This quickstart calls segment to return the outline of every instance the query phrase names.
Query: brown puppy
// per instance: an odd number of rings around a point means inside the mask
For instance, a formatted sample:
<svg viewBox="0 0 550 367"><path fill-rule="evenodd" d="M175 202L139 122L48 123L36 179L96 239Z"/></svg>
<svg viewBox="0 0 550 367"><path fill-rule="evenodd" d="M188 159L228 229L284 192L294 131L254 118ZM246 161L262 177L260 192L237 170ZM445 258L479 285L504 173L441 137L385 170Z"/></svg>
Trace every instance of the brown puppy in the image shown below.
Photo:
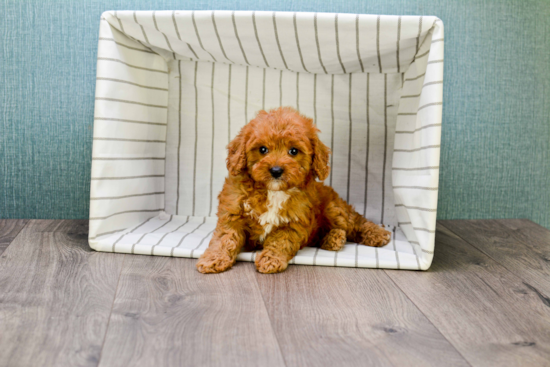
<svg viewBox="0 0 550 367"><path fill-rule="evenodd" d="M368 221L359 214L331 188L316 180L326 180L330 170L328 166L330 151L318 138L318 130L309 118L302 116L293 108L282 107L268 112L260 111L254 119L244 126L238 135L228 146L227 166L230 173L219 196L218 223L209 246L197 263L197 269L203 273L218 273L229 269L236 261L237 256L244 246L248 251L260 246L264 249L257 255L255 263L258 271L264 273L275 273L285 271L289 262L301 247L318 244L325 250L338 251L345 245L346 240L370 246L383 246L389 242L390 233L378 225Z"/></svg>

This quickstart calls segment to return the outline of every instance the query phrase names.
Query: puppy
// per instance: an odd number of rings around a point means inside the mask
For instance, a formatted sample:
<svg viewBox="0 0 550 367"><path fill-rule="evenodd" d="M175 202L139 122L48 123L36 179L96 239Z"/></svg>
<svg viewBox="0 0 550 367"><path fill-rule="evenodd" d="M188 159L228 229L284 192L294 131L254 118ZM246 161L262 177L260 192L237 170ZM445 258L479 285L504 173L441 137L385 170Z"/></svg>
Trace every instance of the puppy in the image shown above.
<svg viewBox="0 0 550 367"><path fill-rule="evenodd" d="M219 273L231 268L241 250L264 249L256 256L255 265L260 273L277 273L285 270L289 262L302 247L319 244L321 249L335 251L342 249L347 240L369 246L384 246L389 242L390 233L378 225L368 221L359 214L331 188L316 180L325 181L330 171L328 164L330 151L318 138L318 131L312 120L301 115L294 108L282 107L268 112L260 111L256 117L246 125L228 146L227 167L230 173L219 196L218 223L208 247L197 263L197 269L202 273Z"/></svg>

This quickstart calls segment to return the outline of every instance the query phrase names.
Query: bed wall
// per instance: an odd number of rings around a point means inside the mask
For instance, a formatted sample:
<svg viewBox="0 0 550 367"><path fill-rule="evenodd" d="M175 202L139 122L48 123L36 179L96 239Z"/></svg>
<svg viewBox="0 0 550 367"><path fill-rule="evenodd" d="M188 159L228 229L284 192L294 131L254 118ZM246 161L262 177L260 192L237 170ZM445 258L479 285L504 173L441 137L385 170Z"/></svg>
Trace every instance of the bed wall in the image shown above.
<svg viewBox="0 0 550 367"><path fill-rule="evenodd" d="M550 84L550 34L550 8L545 0L521 1L450 1L440 2L401 0L385 1L267 1L259 3L255 1L76 1L72 0L32 1L3 0L0 5L4 19L0 24L0 37L3 43L0 73L0 218L87 218L89 210L89 191L98 32L100 14L106 10L220 9L240 10L314 11L414 15L435 15L444 20L446 53L442 143L438 215L439 219L520 217L529 218L550 229Z"/></svg>

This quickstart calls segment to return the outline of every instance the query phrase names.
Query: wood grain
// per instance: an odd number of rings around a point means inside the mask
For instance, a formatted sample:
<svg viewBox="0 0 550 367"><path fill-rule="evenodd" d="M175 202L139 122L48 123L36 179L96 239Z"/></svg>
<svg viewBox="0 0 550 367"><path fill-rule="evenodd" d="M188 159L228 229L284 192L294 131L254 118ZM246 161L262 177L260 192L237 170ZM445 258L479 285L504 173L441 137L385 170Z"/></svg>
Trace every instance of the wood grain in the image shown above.
<svg viewBox="0 0 550 367"><path fill-rule="evenodd" d="M87 242L87 221L75 221L31 220L0 258L0 366L97 366L124 255L91 252Z"/></svg>
<svg viewBox="0 0 550 367"><path fill-rule="evenodd" d="M311 266L290 266L284 273L273 275L255 274L257 279L287 366L469 366L457 351L381 270L338 268Z"/></svg>
<svg viewBox="0 0 550 367"><path fill-rule="evenodd" d="M200 274L195 267L196 259L140 256L132 256L124 266L105 344L100 366L284 366L284 362L254 277L254 266L249 263L238 263L233 269L221 274Z"/></svg>
<svg viewBox="0 0 550 367"><path fill-rule="evenodd" d="M504 220L477 220L473 221L457 220L440 222L445 226L467 242L492 258L512 272L517 275L546 296L550 298L550 231L529 220L523 219L506 219Z"/></svg>
<svg viewBox="0 0 550 367"><path fill-rule="evenodd" d="M18 220L14 219L0 219L0 256L19 233L27 223L29 220L22 219Z"/></svg>
<svg viewBox="0 0 550 367"><path fill-rule="evenodd" d="M550 359L550 303L529 285L492 259L466 242L439 223L436 234L436 248L434 262L429 272L385 271L391 278L473 366L548 366Z"/></svg>

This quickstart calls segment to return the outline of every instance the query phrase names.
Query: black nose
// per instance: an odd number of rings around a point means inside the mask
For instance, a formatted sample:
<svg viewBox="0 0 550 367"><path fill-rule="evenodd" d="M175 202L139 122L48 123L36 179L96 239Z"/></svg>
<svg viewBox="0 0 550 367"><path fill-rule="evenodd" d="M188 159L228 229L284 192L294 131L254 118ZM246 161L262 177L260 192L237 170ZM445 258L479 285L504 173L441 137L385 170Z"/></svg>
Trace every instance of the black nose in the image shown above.
<svg viewBox="0 0 550 367"><path fill-rule="evenodd" d="M284 169L278 166L274 166L276 167L269 168L271 169L269 170L273 178L278 178L283 174L284 170Z"/></svg>

